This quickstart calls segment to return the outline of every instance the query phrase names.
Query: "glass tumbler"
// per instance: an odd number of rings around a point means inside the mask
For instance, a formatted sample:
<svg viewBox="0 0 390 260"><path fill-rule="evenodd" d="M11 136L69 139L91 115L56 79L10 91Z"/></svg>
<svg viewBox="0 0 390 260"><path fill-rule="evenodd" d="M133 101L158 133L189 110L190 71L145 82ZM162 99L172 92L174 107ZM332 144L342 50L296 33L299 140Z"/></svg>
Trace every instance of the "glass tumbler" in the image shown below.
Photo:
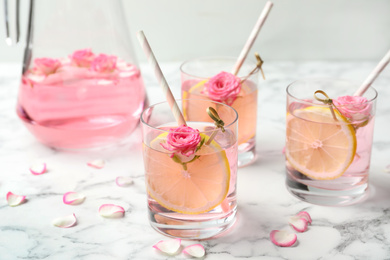
<svg viewBox="0 0 390 260"><path fill-rule="evenodd" d="M286 187L293 195L302 200L314 204L330 206L340 206L353 204L364 200L367 196L369 188L368 182L374 126L377 91L372 87L361 97L355 97L351 96L360 86L346 80L329 78L313 78L295 81L287 87L286 145L285 149L286 161Z"/></svg>
<svg viewBox="0 0 390 260"><path fill-rule="evenodd" d="M145 109L141 115L141 121L143 136L143 153L149 220L152 227L159 232L167 236L191 239L203 239L213 237L230 228L235 221L236 209L237 147L237 113L233 108L221 103L204 100L178 100L177 102L185 117L191 116L191 121L187 120L187 125L178 126L167 102L158 103ZM204 115L210 106L224 123L223 127L217 128L212 118Z"/></svg>

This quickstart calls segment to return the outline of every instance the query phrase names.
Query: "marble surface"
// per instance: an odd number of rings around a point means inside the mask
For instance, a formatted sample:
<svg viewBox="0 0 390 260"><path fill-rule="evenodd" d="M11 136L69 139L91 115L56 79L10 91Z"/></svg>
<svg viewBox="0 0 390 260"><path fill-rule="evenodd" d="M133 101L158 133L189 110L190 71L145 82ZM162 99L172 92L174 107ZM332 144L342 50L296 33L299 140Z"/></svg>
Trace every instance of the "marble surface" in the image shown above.
<svg viewBox="0 0 390 260"><path fill-rule="evenodd" d="M20 65L0 63L0 259L81 259L85 260L138 259L187 259L182 253L172 257L160 254L152 248L155 243L166 238L152 229L148 224L139 128L132 136L131 142L114 150L72 153L53 150L38 143L16 116L15 107L20 71ZM261 85L259 92L257 156L256 163L238 170L238 219L233 229L222 237L199 242L206 247L206 259L328 259L345 260L368 259L390 259L390 173L384 170L390 163L390 68L386 69L374 85L379 93L370 178L371 194L365 202L352 206L335 208L312 205L298 200L287 192L284 182L285 178L283 149L285 126L285 87L296 79L311 76L331 76L362 81L375 66L375 62L306 62L302 63L286 62L265 63L264 68L267 78ZM298 234L298 244L290 248L280 248L270 243L269 234L272 229L288 229L287 218L304 209L312 215L313 223L307 232ZM99 216L98 209L102 203L113 203L123 206L126 211L125 217L120 219L105 219ZM151 102L162 101L161 91L147 65L143 63L142 69ZM176 96L180 93L179 63L163 63L162 68ZM87 197L83 204L76 206L65 205L62 201L62 195L68 191L82 191ZM54 227L51 223L54 218L67 215L76 213L78 221L76 226L66 229ZM5 198L8 191L27 196L27 203L16 207L8 206ZM28 172L29 166L36 161L45 161L48 166L48 172L37 177ZM126 188L115 185L116 176L132 176L135 184ZM101 170L88 167L85 163L98 158L104 159L107 165ZM194 241L183 241L184 245L191 245Z"/></svg>

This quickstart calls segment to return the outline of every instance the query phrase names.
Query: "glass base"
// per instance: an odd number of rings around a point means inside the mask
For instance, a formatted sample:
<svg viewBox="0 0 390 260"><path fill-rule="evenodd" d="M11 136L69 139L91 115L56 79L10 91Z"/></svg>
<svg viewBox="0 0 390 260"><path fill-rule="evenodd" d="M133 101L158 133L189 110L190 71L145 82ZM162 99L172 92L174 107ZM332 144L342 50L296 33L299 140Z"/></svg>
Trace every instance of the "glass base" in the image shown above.
<svg viewBox="0 0 390 260"><path fill-rule="evenodd" d="M246 166L252 163L256 160L256 156L255 145L254 145L249 149L245 150L241 150L239 146L238 159L238 168Z"/></svg>
<svg viewBox="0 0 390 260"><path fill-rule="evenodd" d="M154 213L149 210L149 214L150 222L151 226L157 231L163 235L175 238L190 239L198 240L207 239L217 236L221 235L232 227L236 220L236 208L227 214L224 214L219 218L216 219L214 215L212 219L210 218L194 219L196 215L187 215L188 219L184 219L182 216L179 220L178 215L184 216L177 213Z"/></svg>
<svg viewBox="0 0 390 260"><path fill-rule="evenodd" d="M303 184L292 180L287 178L286 183L287 189L292 195L301 200L309 203L318 205L327 206L346 206L362 202L368 197L369 192L369 188L367 183L362 185L356 186L356 188L343 191L322 189L309 186Z"/></svg>

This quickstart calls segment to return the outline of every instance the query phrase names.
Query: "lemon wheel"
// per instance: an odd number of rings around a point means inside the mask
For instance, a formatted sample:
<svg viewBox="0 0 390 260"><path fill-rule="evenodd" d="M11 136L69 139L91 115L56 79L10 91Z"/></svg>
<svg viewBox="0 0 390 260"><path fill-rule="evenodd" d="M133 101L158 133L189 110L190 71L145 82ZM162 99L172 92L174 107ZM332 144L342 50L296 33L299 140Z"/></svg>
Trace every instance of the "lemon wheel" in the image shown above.
<svg viewBox="0 0 390 260"><path fill-rule="evenodd" d="M173 161L169 154L164 151L160 144L166 141L167 133L160 135L150 143L150 147L144 147L145 151L146 179L147 191L152 198L158 203L168 209L177 212L187 214L198 214L210 211L222 203L226 197L229 189L230 177L230 170L229 163L224 150L213 140L209 145L204 145L196 153L199 157L187 164L187 170L184 170L181 164ZM201 133L201 137L207 142L208 136Z"/></svg>
<svg viewBox="0 0 390 260"><path fill-rule="evenodd" d="M322 107L310 106L310 107L295 110L293 114L288 114L286 122L286 158L293 168L305 175L313 179L322 180L330 180L335 179L343 175L352 162L356 152L356 139L355 130L348 120L337 111L334 110L337 120L334 119L330 109L326 107Z"/></svg>

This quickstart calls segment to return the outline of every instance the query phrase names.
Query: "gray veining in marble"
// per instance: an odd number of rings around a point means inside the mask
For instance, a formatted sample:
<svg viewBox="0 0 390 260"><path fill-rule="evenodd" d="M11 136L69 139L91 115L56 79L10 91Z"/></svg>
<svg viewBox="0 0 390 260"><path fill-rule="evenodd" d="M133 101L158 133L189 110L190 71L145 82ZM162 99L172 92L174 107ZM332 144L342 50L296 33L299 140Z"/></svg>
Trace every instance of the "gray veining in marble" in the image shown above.
<svg viewBox="0 0 390 260"><path fill-rule="evenodd" d="M132 136L131 142L115 149L80 153L61 152L46 147L37 142L16 116L15 107L20 68L17 64L2 64L0 69L0 259L75 259L79 260L144 259L189 259L181 254L171 257L156 252L152 247L158 241L167 238L154 231L148 224L139 128ZM238 221L231 231L222 237L201 242L206 248L206 259L298 259L324 259L347 260L370 259L390 259L390 174L383 171L390 162L390 68L386 69L374 84L379 93L370 178L371 192L369 199L358 205L337 208L312 205L295 199L285 190L284 177L284 160L282 149L284 145L285 87L296 79L312 76L326 76L346 78L361 82L376 64L372 62L339 63L335 62L309 62L303 63L285 62L267 63L263 66L268 80L260 83L257 149L258 157L256 163L238 170ZM272 229L288 229L287 218L302 210L309 211L314 221L307 232L298 234L298 244L290 248L278 248L270 242L269 234ZM163 101L160 89L148 66L144 64L142 68L151 103ZM176 96L180 95L179 63L163 63L162 69ZM98 207L105 202L121 205L126 211L125 217L120 219L102 219L98 213ZM62 204L62 195L68 191L79 191L86 195L85 203L76 206ZM64 229L54 227L51 222L54 218L76 213L78 223L75 227ZM5 197L8 191L27 196L28 202L17 207L8 207ZM39 176L32 175L27 168L35 161L45 161L48 165L48 172ZM127 187L118 187L115 183L116 176L130 176L134 178L134 185ZM85 162L102 157L107 165L102 169L94 169L87 166ZM183 245L190 245L193 241L183 241Z"/></svg>

